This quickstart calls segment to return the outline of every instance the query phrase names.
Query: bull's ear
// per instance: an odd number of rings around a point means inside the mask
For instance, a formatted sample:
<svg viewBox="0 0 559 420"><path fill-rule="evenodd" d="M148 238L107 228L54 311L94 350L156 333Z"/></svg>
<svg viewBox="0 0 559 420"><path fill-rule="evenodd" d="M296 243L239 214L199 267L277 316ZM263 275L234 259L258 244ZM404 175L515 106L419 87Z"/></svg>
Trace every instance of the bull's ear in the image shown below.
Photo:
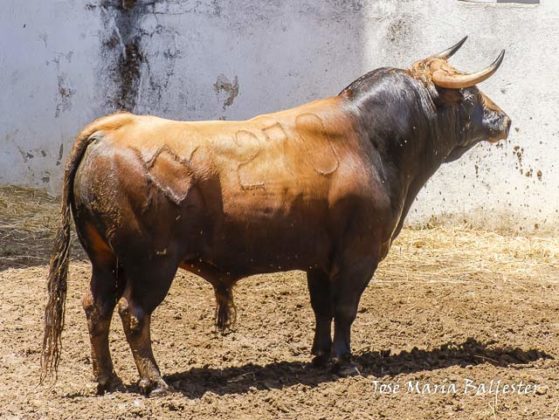
<svg viewBox="0 0 559 420"><path fill-rule="evenodd" d="M437 88L438 94L435 103L439 106L447 106L455 104L458 104L462 102L464 97L462 91L453 89Z"/></svg>

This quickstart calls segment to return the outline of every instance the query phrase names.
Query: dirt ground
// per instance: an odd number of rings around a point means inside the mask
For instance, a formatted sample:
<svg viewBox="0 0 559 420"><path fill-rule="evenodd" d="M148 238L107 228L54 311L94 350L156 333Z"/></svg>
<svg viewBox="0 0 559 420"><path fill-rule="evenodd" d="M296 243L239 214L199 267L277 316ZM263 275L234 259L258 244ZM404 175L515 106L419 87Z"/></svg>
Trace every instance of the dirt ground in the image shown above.
<svg viewBox="0 0 559 420"><path fill-rule="evenodd" d="M559 416L559 240L556 236L537 234L523 236L474 230L463 225L454 228L433 226L423 229L405 229L364 294L353 330L353 351L362 376L342 378L309 365L313 323L304 273L292 272L252 277L240 282L235 292L238 311L236 330L224 336L213 332L214 295L210 286L194 275L179 273L166 300L155 312L152 331L156 356L167 381L175 390L164 397L145 398L137 393L137 373L117 315L112 322L111 347L116 370L126 385L126 391L96 397L92 379L87 328L79 300L89 281L90 266L74 240L62 358L58 381L53 388L38 386L39 350L42 337L42 312L46 300L45 283L53 227L56 220L57 203L37 191L0 188L0 417L31 418L277 418L550 418Z"/></svg>

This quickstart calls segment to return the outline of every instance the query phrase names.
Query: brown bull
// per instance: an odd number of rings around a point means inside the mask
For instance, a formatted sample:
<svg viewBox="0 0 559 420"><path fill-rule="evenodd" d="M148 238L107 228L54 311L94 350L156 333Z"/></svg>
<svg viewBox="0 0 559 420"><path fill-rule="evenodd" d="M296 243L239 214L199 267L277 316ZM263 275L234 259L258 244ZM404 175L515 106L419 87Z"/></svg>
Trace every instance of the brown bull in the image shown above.
<svg viewBox="0 0 559 420"><path fill-rule="evenodd" d="M42 378L58 365L64 316L71 211L80 240L92 263L91 286L83 299L91 341L93 368L100 393L117 385L108 345L109 324L116 304L140 375L140 389L146 393L167 389L152 353L150 337L151 314L164 298L179 267L199 275L213 284L217 300L216 324L226 328L233 314L232 288L238 280L248 275L298 269L306 271L316 326L312 349L315 364L329 364L343 373L351 368L350 331L361 295L397 234L418 191L443 162L453 161L481 140L497 141L507 137L511 120L474 86L496 72L504 55L483 72L468 75L457 72L446 61L465 41L415 64L410 70L382 68L362 76L336 96L287 110L237 122L185 122L123 113L101 118L88 125L78 136L65 171L62 199L62 226L56 239L49 277L42 361Z"/></svg>

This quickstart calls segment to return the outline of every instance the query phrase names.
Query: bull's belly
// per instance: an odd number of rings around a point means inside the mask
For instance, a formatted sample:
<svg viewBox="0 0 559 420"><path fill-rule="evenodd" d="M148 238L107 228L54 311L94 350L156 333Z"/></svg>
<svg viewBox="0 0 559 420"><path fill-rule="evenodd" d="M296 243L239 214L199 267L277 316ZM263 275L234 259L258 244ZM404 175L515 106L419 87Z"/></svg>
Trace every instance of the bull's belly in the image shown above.
<svg viewBox="0 0 559 420"><path fill-rule="evenodd" d="M307 221L307 223L280 223L268 220L259 222L245 223L226 223L219 226L202 246L198 259L215 267L221 271L239 277L256 274L290 270L307 270L311 268L321 268L327 270L329 263L332 240L324 225Z"/></svg>

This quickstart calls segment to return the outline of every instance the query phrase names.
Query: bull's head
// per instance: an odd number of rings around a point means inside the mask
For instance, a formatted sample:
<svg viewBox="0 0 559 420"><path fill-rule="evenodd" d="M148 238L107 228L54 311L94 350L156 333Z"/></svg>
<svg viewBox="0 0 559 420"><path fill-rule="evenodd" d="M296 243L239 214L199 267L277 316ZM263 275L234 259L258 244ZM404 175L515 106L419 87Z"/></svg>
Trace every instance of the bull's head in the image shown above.
<svg viewBox="0 0 559 420"><path fill-rule="evenodd" d="M484 140L496 142L507 138L511 123L510 118L489 98L476 87L477 84L487 79L495 73L503 61L505 51L503 50L493 64L478 73L466 74L457 70L448 63L448 59L454 55L467 39L467 36L455 45L444 51L417 62L412 67L410 71L414 76L419 78L436 90L439 105L446 110L445 114L452 119L459 119L458 124L460 131L457 135L457 145L445 161L451 161L456 159L478 142Z"/></svg>

